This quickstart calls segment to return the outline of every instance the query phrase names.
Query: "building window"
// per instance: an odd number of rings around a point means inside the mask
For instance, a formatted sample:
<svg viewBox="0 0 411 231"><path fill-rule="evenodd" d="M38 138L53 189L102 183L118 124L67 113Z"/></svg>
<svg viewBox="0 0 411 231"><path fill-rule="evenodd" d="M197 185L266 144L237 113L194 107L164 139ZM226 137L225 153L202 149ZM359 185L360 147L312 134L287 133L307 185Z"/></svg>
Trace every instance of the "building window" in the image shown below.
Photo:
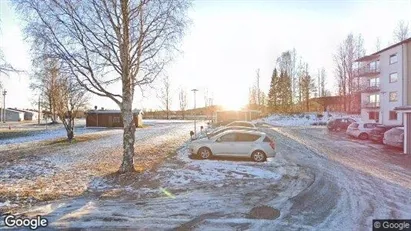
<svg viewBox="0 0 411 231"><path fill-rule="evenodd" d="M119 123L120 121L120 117L113 117L113 123Z"/></svg>
<svg viewBox="0 0 411 231"><path fill-rule="evenodd" d="M395 55L391 55L389 61L390 65L391 64L397 63L398 59L397 58L397 54L393 54Z"/></svg>
<svg viewBox="0 0 411 231"><path fill-rule="evenodd" d="M371 94L373 95L369 95L368 98L368 104L370 104L372 106L376 106L378 107L380 103L380 95L378 94Z"/></svg>
<svg viewBox="0 0 411 231"><path fill-rule="evenodd" d="M380 83L380 79L378 78L373 78L369 80L369 87L379 87Z"/></svg>
<svg viewBox="0 0 411 231"><path fill-rule="evenodd" d="M379 70L379 60L375 61L374 61L369 64L369 67L370 71L374 71L375 72Z"/></svg>
<svg viewBox="0 0 411 231"><path fill-rule="evenodd" d="M392 83L399 81L398 80L398 74L396 73L391 73L389 77L389 82Z"/></svg>
<svg viewBox="0 0 411 231"><path fill-rule="evenodd" d="M390 92L389 95L389 100L390 102L394 102L398 101L398 96L397 92Z"/></svg>
<svg viewBox="0 0 411 231"><path fill-rule="evenodd" d="M373 120L378 121L379 119L379 112L374 112L376 111L372 112L368 112L369 114L369 120Z"/></svg>
<svg viewBox="0 0 411 231"><path fill-rule="evenodd" d="M395 111L390 111L389 114L389 120L397 120L397 112Z"/></svg>

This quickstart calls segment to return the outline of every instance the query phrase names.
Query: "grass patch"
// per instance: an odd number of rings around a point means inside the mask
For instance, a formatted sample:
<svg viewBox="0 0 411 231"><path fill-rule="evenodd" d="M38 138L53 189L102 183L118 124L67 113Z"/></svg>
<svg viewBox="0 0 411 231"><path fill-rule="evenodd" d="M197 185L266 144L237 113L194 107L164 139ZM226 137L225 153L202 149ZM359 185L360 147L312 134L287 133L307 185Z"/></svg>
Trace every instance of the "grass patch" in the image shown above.
<svg viewBox="0 0 411 231"><path fill-rule="evenodd" d="M68 145L73 144L90 141L99 139L99 138L103 137L103 135L95 134L84 134L86 135L75 136L71 142L69 142L67 138L63 138L45 142L46 145Z"/></svg>
<svg viewBox="0 0 411 231"><path fill-rule="evenodd" d="M8 139L22 137L29 136L34 134L40 131L34 130L9 130L1 129L0 132L0 139Z"/></svg>

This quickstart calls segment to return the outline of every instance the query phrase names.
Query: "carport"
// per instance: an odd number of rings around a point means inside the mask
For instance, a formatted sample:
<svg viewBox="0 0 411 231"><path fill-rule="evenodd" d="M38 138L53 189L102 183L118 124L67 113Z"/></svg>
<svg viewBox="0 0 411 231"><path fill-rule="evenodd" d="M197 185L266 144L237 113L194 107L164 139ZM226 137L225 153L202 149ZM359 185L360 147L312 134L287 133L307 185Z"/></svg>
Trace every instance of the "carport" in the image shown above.
<svg viewBox="0 0 411 231"><path fill-rule="evenodd" d="M404 115L404 153L407 154L411 154L411 106L403 106L401 107L395 107L397 108L393 109L399 113L403 113Z"/></svg>

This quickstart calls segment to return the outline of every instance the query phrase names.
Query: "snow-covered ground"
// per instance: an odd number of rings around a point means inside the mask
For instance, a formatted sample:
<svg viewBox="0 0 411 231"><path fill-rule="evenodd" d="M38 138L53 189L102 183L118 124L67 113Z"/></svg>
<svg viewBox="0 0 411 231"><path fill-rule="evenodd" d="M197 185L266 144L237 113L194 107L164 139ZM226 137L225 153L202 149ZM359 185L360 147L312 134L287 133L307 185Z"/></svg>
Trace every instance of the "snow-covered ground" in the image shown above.
<svg viewBox="0 0 411 231"><path fill-rule="evenodd" d="M117 161L121 154L107 154L121 146L121 136L114 135L107 138L80 145L39 158L54 167L45 166L44 176L54 175L53 168L59 171L65 170L80 188L92 192L34 205L30 208L20 208L14 211L30 216L43 215L49 219L52 228L116 229L161 230L178 229L187 230L273 230L273 226L277 230L370 230L372 226L372 219L385 218L397 219L411 217L411 202L409 198L411 194L411 158L400 154L397 150L385 149L382 145L360 142L345 137L343 133L329 133L325 127L286 127L268 128L261 128L276 140L277 156L264 163L256 163L246 160L220 159L204 160L190 159L186 143L178 149L177 154L166 159L161 166L150 171L146 171L128 183L114 184L108 179L94 174L96 164ZM187 131L191 130L191 124L169 124L138 130L138 161L142 163L172 150L187 139ZM266 206L279 212L279 217L275 219L257 219L251 215L253 210ZM24 164L11 163L0 175L13 174L11 168L32 174L34 179L37 173L33 168L23 168ZM12 207L13 201L0 200L0 206ZM42 166L38 159L30 164L33 166ZM28 182L7 179L2 182ZM168 148L155 151L158 146L162 148L170 144ZM82 152L88 148L93 150Z"/></svg>
<svg viewBox="0 0 411 231"><path fill-rule="evenodd" d="M342 113L328 113L330 114L325 113L323 117L318 118L316 113L304 113L300 114L287 115L281 114L274 114L266 118L255 120L255 122L266 123L275 126L309 126L320 122L325 123L334 118L349 117L354 119L360 122L361 118L360 115L349 115Z"/></svg>
<svg viewBox="0 0 411 231"><path fill-rule="evenodd" d="M38 125L34 124L20 123L22 124L11 125L11 130L6 129L0 132L9 132L22 133L21 136L18 136L10 138L6 138L0 139L0 150L4 150L14 144L21 144L48 140L67 137L67 134L63 124L49 125ZM85 127L85 120L77 120L75 127L75 135L79 135L101 131L101 129L91 129Z"/></svg>

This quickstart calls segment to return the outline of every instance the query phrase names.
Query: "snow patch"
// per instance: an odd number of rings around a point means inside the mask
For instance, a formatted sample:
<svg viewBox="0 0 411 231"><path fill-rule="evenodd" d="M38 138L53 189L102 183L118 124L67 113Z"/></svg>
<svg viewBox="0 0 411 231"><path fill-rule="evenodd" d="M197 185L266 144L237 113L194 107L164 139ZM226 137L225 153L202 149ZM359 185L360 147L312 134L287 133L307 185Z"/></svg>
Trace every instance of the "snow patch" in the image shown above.
<svg viewBox="0 0 411 231"><path fill-rule="evenodd" d="M260 168L259 164L264 165L260 163L255 163L232 161L210 160L193 160L189 158L189 152L186 146L185 146L177 152L177 159L186 163L184 167L178 170L168 167L164 167L158 171L167 176L163 182L168 186L182 186L190 183L209 182L242 179L271 179L275 181L281 179L282 175L276 172L269 170Z"/></svg>

